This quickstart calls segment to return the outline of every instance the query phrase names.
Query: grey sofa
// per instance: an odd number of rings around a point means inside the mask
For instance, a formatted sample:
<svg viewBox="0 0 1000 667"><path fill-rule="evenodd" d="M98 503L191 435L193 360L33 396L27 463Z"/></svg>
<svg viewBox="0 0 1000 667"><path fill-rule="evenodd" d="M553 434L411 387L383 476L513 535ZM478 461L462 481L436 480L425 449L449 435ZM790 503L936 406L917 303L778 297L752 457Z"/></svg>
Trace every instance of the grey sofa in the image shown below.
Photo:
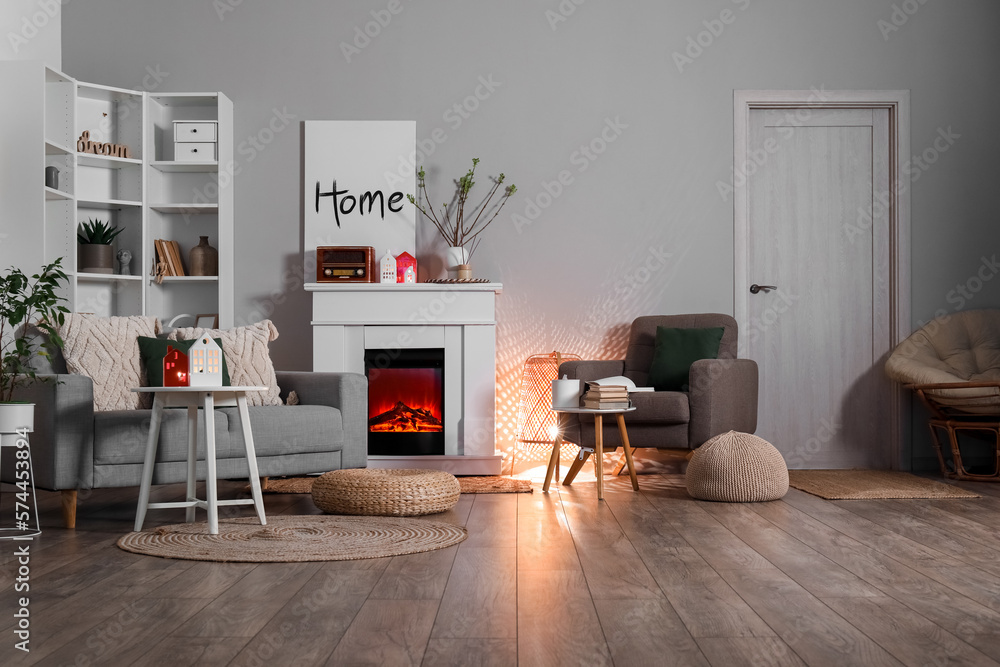
<svg viewBox="0 0 1000 667"><path fill-rule="evenodd" d="M93 383L89 377L71 374L39 375L50 381L36 382L19 390L16 400L35 402L35 426L30 442L35 487L63 492L63 514L67 527L74 527L77 490L133 486L140 484L151 410L93 411ZM344 373L277 372L277 378L284 400L292 389L297 392L301 404L294 406L258 406L248 409L260 476L296 475L367 466L367 380L362 374ZM179 483L186 480L186 410L167 409L162 421L153 484ZM249 474L236 407L215 410L215 434L219 478L246 478ZM4 448L0 471L4 482L14 482L13 448ZM199 428L200 451L204 453L204 421ZM198 462L199 479L205 479L205 463Z"/></svg>
<svg viewBox="0 0 1000 667"><path fill-rule="evenodd" d="M648 386L649 371L652 361L657 327L690 328L724 327L717 359L698 360L690 368L690 392L661 391L631 394L631 400L637 410L624 414L631 447L649 447L693 450L715 435L731 430L752 433L756 430L758 395L758 367L752 359L737 359L737 323L733 317L722 314L690 314L682 315L640 317L632 322L625 360L571 361L560 364L559 377L588 380L624 375L640 386ZM587 447L595 446L595 432L592 415L560 414L560 426L565 440ZM606 450L622 445L615 420L605 419L603 435Z"/></svg>

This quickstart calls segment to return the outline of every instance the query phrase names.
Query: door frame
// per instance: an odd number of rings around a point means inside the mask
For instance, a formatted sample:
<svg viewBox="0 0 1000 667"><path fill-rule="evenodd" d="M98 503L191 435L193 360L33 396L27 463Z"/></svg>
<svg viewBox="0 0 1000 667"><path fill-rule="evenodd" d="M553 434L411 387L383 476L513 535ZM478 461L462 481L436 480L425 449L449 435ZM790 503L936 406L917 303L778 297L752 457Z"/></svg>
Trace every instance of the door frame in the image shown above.
<svg viewBox="0 0 1000 667"><path fill-rule="evenodd" d="M886 109L889 115L889 173L888 211L890 247L890 261L888 267L875 267L874 285L889 285L889 340L875 341L877 354L886 355L911 333L911 306L910 187L904 165L910 154L909 90L809 90L734 90L734 316L740 328L748 332L749 318L748 292L752 279L749 275L749 216L746 180L757 169L747 151L750 110L787 109ZM910 403L902 388L897 386L890 393L890 442L894 444L888 458L893 469L909 470L911 466L910 419ZM735 187L736 175L743 173L743 185Z"/></svg>

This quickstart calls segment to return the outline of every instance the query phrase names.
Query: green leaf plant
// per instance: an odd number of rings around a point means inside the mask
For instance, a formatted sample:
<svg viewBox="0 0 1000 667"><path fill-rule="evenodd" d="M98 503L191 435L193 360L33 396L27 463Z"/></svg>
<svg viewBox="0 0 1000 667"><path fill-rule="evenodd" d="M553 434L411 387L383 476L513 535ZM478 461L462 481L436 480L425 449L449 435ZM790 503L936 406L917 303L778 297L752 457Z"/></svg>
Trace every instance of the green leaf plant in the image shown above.
<svg viewBox="0 0 1000 667"><path fill-rule="evenodd" d="M60 303L66 300L57 293L60 283L67 280L60 258L42 268L40 272L28 278L21 270L13 267L0 276L0 403L12 402L15 388L36 380L36 373L31 363L34 356L48 357L49 353L33 334L33 327L46 334L50 344L61 347L62 342L57 329L64 323L64 314L70 311Z"/></svg>
<svg viewBox="0 0 1000 667"><path fill-rule="evenodd" d="M440 214L436 214L428 195L425 180L426 173L422 165L417 173L418 179L418 194L426 205L422 204L412 195L407 195L408 200L428 219L432 222L439 233L451 247L464 247L470 260L481 240L480 235L499 214L509 197L515 193L517 189L513 184L506 186L498 201L491 206L491 202L505 180L505 174L501 173L493 181L493 186L483 200L477 205L467 208L467 202L471 191L475 183L475 171L480 158L472 158L473 166L465 175L455 181L456 191L449 204L442 204Z"/></svg>
<svg viewBox="0 0 1000 667"><path fill-rule="evenodd" d="M90 219L88 222L80 223L81 232L78 232L78 240L80 244L111 245L113 241L125 228L113 227L109 223L99 220Z"/></svg>

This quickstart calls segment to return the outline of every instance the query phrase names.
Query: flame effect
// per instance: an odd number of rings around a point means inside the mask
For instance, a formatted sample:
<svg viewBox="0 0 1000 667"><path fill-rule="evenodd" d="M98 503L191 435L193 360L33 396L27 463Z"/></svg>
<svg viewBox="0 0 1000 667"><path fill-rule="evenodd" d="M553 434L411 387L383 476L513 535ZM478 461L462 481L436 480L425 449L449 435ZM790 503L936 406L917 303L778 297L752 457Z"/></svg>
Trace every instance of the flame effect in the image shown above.
<svg viewBox="0 0 1000 667"><path fill-rule="evenodd" d="M444 429L442 423L443 405L443 374L441 370L429 368L419 369L372 369L369 373L369 423L371 432L439 432Z"/></svg>

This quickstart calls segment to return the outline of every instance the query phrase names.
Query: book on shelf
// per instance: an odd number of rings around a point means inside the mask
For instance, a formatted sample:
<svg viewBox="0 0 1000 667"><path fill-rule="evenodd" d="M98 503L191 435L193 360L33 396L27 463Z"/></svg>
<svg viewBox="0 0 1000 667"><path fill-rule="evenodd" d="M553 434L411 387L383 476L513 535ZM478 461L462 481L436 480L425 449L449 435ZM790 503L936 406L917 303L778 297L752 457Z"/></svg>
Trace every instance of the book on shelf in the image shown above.
<svg viewBox="0 0 1000 667"><path fill-rule="evenodd" d="M186 276L183 266L178 243L175 241L168 241L161 239L155 239L154 244L158 258L158 262L162 262L165 267L164 276Z"/></svg>
<svg viewBox="0 0 1000 667"><path fill-rule="evenodd" d="M168 242L170 253L175 265L175 276L186 276L180 251L178 242L174 240Z"/></svg>
<svg viewBox="0 0 1000 667"><path fill-rule="evenodd" d="M173 271L170 256L167 250L165 241L161 239L154 239L154 245L158 259L157 260L158 263L162 263L164 268L163 273L164 276L172 276L176 274Z"/></svg>

